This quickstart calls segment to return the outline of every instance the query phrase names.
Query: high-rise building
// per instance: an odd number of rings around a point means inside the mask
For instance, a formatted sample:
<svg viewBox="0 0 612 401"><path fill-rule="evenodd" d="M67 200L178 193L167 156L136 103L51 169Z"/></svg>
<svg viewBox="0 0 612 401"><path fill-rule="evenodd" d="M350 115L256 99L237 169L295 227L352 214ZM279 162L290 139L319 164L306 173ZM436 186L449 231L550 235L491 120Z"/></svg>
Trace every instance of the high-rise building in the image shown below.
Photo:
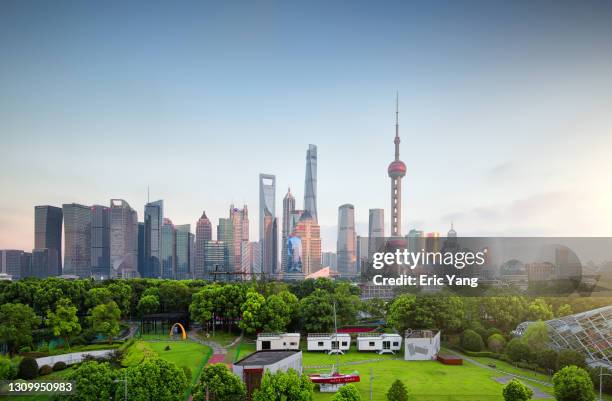
<svg viewBox="0 0 612 401"><path fill-rule="evenodd" d="M368 267L369 259L369 244L371 240L373 241L376 240L368 237L356 236L356 274L361 274Z"/></svg>
<svg viewBox="0 0 612 401"><path fill-rule="evenodd" d="M322 255L322 267L329 267L333 271L337 271L337 260L336 253L332 252L323 252Z"/></svg>
<svg viewBox="0 0 612 401"><path fill-rule="evenodd" d="M368 243L368 258L370 258L373 253L378 251L382 251L384 247L384 209L369 209L369 221L368 236L369 240Z"/></svg>
<svg viewBox="0 0 612 401"><path fill-rule="evenodd" d="M31 253L25 252L21 250L0 250L0 273L10 276L13 281L21 278L27 277L31 275Z"/></svg>
<svg viewBox="0 0 612 401"><path fill-rule="evenodd" d="M144 212L145 233L144 240L144 268L139 272L142 277L149 278L158 278L161 274L161 270L160 253L162 244L161 229L163 222L163 200L159 200L154 202L150 202L145 205Z"/></svg>
<svg viewBox="0 0 612 401"><path fill-rule="evenodd" d="M137 252L137 271L139 272L144 271L145 267L145 222L138 222L138 229Z"/></svg>
<svg viewBox="0 0 612 401"><path fill-rule="evenodd" d="M111 273L112 277L133 278L138 277L137 263L138 249L138 221L137 212L131 208L129 204L125 201L120 199L111 199L110 204L110 246L111 264L112 268Z"/></svg>
<svg viewBox="0 0 612 401"><path fill-rule="evenodd" d="M230 255L234 259L233 262L235 272L243 274L250 273L250 270L242 270L242 243L249 240L249 228L248 209L246 205L241 209L235 208L233 204L230 207L230 219L232 224L233 234L233 243ZM245 278L244 276L239 278Z"/></svg>
<svg viewBox="0 0 612 401"><path fill-rule="evenodd" d="M179 225L175 226L176 230L176 279L182 280L191 278L191 268L190 264L191 258L190 252L192 249L192 244L193 234L190 233L190 224L183 225Z"/></svg>
<svg viewBox="0 0 612 401"><path fill-rule="evenodd" d="M251 277L252 269L252 260L251 243L244 239L241 243L241 248L240 252L241 256L241 264L240 271L246 273L241 277L244 279L248 279Z"/></svg>
<svg viewBox="0 0 612 401"><path fill-rule="evenodd" d="M306 156L305 190L304 193L304 210L309 212L315 222L318 222L317 205L317 149L316 145L310 144Z"/></svg>
<svg viewBox="0 0 612 401"><path fill-rule="evenodd" d="M262 272L267 273L271 268L267 263L265 258L266 254L266 249L271 249L273 248L272 244L265 244L265 227L264 220L269 214L274 221L276 216L275 212L276 180L275 175L265 174L259 174L259 239L262 257Z"/></svg>
<svg viewBox="0 0 612 401"><path fill-rule="evenodd" d="M31 276L39 278L45 278L60 275L60 267L58 263L58 253L56 249L48 248L44 248L42 249L33 249L32 254L32 272Z"/></svg>
<svg viewBox="0 0 612 401"><path fill-rule="evenodd" d="M62 205L62 209L64 221L64 236L65 240L63 274L75 275L81 278L88 278L92 276L91 265L91 207L74 203Z"/></svg>
<svg viewBox="0 0 612 401"><path fill-rule="evenodd" d="M234 266L233 247L234 241L233 226L232 222L230 218L219 218L219 222L217 228L217 241L220 241L227 249L228 260L224 262L223 266L226 271L233 273L234 271ZM206 253L206 247L205 250Z"/></svg>
<svg viewBox="0 0 612 401"><path fill-rule="evenodd" d="M201 279L205 278L205 242L212 240L212 225L205 212L205 210L196 224L196 240L195 249L194 272L194 277L197 279Z"/></svg>
<svg viewBox="0 0 612 401"><path fill-rule="evenodd" d="M396 113L395 136L394 142L395 146L395 157L388 167L388 175L391 180L391 237L401 237L401 221L402 215L401 211L402 207L402 190L401 185L402 179L405 175L407 170L406 165L399 159L400 155L400 144L398 114L399 116L398 97L396 99Z"/></svg>
<svg viewBox="0 0 612 401"><path fill-rule="evenodd" d="M209 280L218 281L228 281L232 277L227 274L232 272L228 269L229 261L229 253L228 248L224 242L211 240L212 241L206 241L205 246L205 272L206 270L205 278Z"/></svg>
<svg viewBox="0 0 612 401"><path fill-rule="evenodd" d="M407 239L408 237L408 247L409 251L415 253L420 252L425 249L426 244L425 243L425 233L421 230L411 229L408 234Z"/></svg>
<svg viewBox="0 0 612 401"><path fill-rule="evenodd" d="M58 258L57 262L51 266L57 266L61 272L62 260L62 222L63 218L62 209L58 207L44 205L46 206L35 206L35 249L48 249L53 250L49 253Z"/></svg>
<svg viewBox="0 0 612 401"><path fill-rule="evenodd" d="M321 248L320 227L308 211L304 211L301 216L294 229L285 246L287 247L289 256L292 256L294 264L290 263L290 267L295 271L296 270L295 261L295 254L291 255L292 252L299 250L301 254L301 272L305 275L309 275L317 271L321 268ZM299 244L296 240L296 237L299 238Z"/></svg>
<svg viewBox="0 0 612 401"><path fill-rule="evenodd" d="M261 246L261 242L251 241L250 243L249 250L251 254L251 273L257 278L259 278L262 272L262 268L261 261L262 263Z"/></svg>
<svg viewBox="0 0 612 401"><path fill-rule="evenodd" d="M350 204L344 204L339 207L338 218L337 258L338 272L342 277L352 277L356 276L355 264L356 262L355 229L354 216L354 206Z"/></svg>
<svg viewBox="0 0 612 401"><path fill-rule="evenodd" d="M105 206L95 205L91 207L91 274L96 279L108 279L110 276L110 209Z"/></svg>
<svg viewBox="0 0 612 401"><path fill-rule="evenodd" d="M161 277L167 279L172 279L176 278L176 230L171 220L164 217L161 234L162 235L161 262Z"/></svg>
<svg viewBox="0 0 612 401"><path fill-rule="evenodd" d="M293 228L292 225L292 214L295 210L295 197L291 193L289 188L287 193L283 199L283 208L282 231L282 238L281 242L282 246L281 255L281 271L286 272L289 261L287 256L288 254L288 249L286 245L288 244L288 237L291 233Z"/></svg>
<svg viewBox="0 0 612 401"><path fill-rule="evenodd" d="M262 257L262 273L269 277L275 278L279 273L277 264L278 262L278 233L277 220L267 208L265 211L265 216L263 222L263 228L264 228L262 245L261 249Z"/></svg>

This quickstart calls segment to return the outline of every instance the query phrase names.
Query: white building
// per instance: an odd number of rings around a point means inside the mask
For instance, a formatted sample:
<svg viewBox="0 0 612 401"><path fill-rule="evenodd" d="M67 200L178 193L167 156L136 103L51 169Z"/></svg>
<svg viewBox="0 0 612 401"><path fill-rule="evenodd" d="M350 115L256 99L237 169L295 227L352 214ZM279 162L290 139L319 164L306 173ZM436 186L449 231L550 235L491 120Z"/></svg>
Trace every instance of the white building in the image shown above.
<svg viewBox="0 0 612 401"><path fill-rule="evenodd" d="M257 338L256 345L256 351L269 350L299 350L300 338L300 333L260 333Z"/></svg>
<svg viewBox="0 0 612 401"><path fill-rule="evenodd" d="M308 351L324 351L330 354L335 353L340 353L342 354L350 349L351 338L349 334L343 333L336 334L334 333L309 333L307 339L307 347Z"/></svg>
<svg viewBox="0 0 612 401"><path fill-rule="evenodd" d="M374 351L380 354L389 353L393 354L401 349L402 343L402 338L399 334L375 333L360 333L357 338L357 349L360 351Z"/></svg>
<svg viewBox="0 0 612 401"><path fill-rule="evenodd" d="M440 331L434 330L412 330L408 329L405 334L405 360L435 360L440 350Z"/></svg>

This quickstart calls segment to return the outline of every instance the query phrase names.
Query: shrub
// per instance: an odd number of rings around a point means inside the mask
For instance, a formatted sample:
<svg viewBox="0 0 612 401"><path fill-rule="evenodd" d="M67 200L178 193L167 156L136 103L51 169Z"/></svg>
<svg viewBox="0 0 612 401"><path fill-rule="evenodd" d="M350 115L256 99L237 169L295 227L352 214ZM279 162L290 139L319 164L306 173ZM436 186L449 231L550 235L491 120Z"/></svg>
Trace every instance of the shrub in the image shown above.
<svg viewBox="0 0 612 401"><path fill-rule="evenodd" d="M392 384L387 394L387 401L408 401L408 392L403 382L399 380L395 380Z"/></svg>
<svg viewBox="0 0 612 401"><path fill-rule="evenodd" d="M39 375L43 376L46 375L47 375L53 372L53 368L49 365L43 365L43 366L39 368Z"/></svg>
<svg viewBox="0 0 612 401"><path fill-rule="evenodd" d="M553 376L554 394L558 401L595 401L595 394L593 388L593 383L589 375L584 369L574 366L567 366L562 369Z"/></svg>
<svg viewBox="0 0 612 401"><path fill-rule="evenodd" d="M530 400L533 395L533 391L517 379L512 379L508 384L504 386L503 391L503 396L505 401L526 401Z"/></svg>
<svg viewBox="0 0 612 401"><path fill-rule="evenodd" d="M17 374L17 369L12 363L9 357L5 357L0 355L0 380L11 380L15 378Z"/></svg>
<svg viewBox="0 0 612 401"><path fill-rule="evenodd" d="M168 344L164 349L166 351L172 350L171 349L171 348Z"/></svg>
<svg viewBox="0 0 612 401"><path fill-rule="evenodd" d="M576 366L581 368L585 368L586 364L585 357L581 354L575 351L571 350L563 350L559 352L557 360L557 369L560 370L567 366Z"/></svg>
<svg viewBox="0 0 612 401"><path fill-rule="evenodd" d="M187 382L190 383L191 383L192 377L192 372L190 368L186 366L183 366L183 371L187 379Z"/></svg>
<svg viewBox="0 0 612 401"><path fill-rule="evenodd" d="M534 358L535 362L541 367L547 370L555 370L557 367L557 362L558 356L557 352L551 349L543 349L543 350L536 352Z"/></svg>
<svg viewBox="0 0 612 401"><path fill-rule="evenodd" d="M361 401L361 396L359 392L356 387L352 384L348 384L341 387L339 391L331 398L331 401Z"/></svg>
<svg viewBox="0 0 612 401"><path fill-rule="evenodd" d="M38 375L38 366L37 362L34 358L28 357L24 357L21 361L19 365L19 370L18 377L22 379L28 380L36 378Z"/></svg>
<svg viewBox="0 0 612 401"><path fill-rule="evenodd" d="M61 371L65 369L66 369L67 366L65 362L61 361L57 361L53 366L53 371Z"/></svg>
<svg viewBox="0 0 612 401"><path fill-rule="evenodd" d="M530 356L530 352L529 347L518 338L515 338L510 341L506 347L505 351L511 361L517 362L518 361L525 361L529 360Z"/></svg>
<svg viewBox="0 0 612 401"><path fill-rule="evenodd" d="M473 330L468 329L463 332L462 343L462 347L466 350L476 352L482 351L484 344L481 336Z"/></svg>
<svg viewBox="0 0 612 401"><path fill-rule="evenodd" d="M30 346L23 346L19 348L19 353L24 353L31 352L32 350Z"/></svg>
<svg viewBox="0 0 612 401"><path fill-rule="evenodd" d="M495 333L488 337L487 344L488 348L494 352L499 353L501 353L504 348L506 344L506 340L505 339L501 334Z"/></svg>

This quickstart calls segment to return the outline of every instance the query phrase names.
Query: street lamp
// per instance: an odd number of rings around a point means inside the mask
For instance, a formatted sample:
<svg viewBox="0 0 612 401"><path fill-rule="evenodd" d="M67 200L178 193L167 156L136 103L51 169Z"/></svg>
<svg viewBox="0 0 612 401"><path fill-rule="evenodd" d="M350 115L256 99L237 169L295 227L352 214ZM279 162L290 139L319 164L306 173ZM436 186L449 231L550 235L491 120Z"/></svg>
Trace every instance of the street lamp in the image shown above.
<svg viewBox="0 0 612 401"><path fill-rule="evenodd" d="M603 376L612 376L612 374L607 373L603 373L603 368L604 367L600 366L599 383L599 401L603 401L602 392L602 384Z"/></svg>

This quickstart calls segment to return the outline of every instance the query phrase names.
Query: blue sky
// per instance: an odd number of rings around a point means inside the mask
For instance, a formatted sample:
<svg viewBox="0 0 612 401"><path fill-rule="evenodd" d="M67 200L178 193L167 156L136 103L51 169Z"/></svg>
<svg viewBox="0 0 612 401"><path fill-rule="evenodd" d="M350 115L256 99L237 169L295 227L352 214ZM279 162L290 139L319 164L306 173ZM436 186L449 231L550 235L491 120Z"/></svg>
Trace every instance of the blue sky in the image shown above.
<svg viewBox="0 0 612 401"><path fill-rule="evenodd" d="M409 168L404 183L404 227L445 232L453 219L460 235L610 235L612 231L612 116L612 3L604 1L548 1L531 2L458 1L417 3L406 2L125 2L2 1L0 9L0 248L32 248L33 244L33 205L70 203L107 204L110 198L124 198L142 214L148 184L153 198L165 200L165 214L177 224L194 223L204 209L216 224L232 203L249 205L252 238L257 238L258 173L277 174L277 206L289 185L302 207L305 155L309 142L319 146L319 214L325 250L334 249L338 205L354 203L359 233L365 234L368 208L385 208L387 223L390 199L386 169L393 156L394 97L399 90L402 158Z"/></svg>

